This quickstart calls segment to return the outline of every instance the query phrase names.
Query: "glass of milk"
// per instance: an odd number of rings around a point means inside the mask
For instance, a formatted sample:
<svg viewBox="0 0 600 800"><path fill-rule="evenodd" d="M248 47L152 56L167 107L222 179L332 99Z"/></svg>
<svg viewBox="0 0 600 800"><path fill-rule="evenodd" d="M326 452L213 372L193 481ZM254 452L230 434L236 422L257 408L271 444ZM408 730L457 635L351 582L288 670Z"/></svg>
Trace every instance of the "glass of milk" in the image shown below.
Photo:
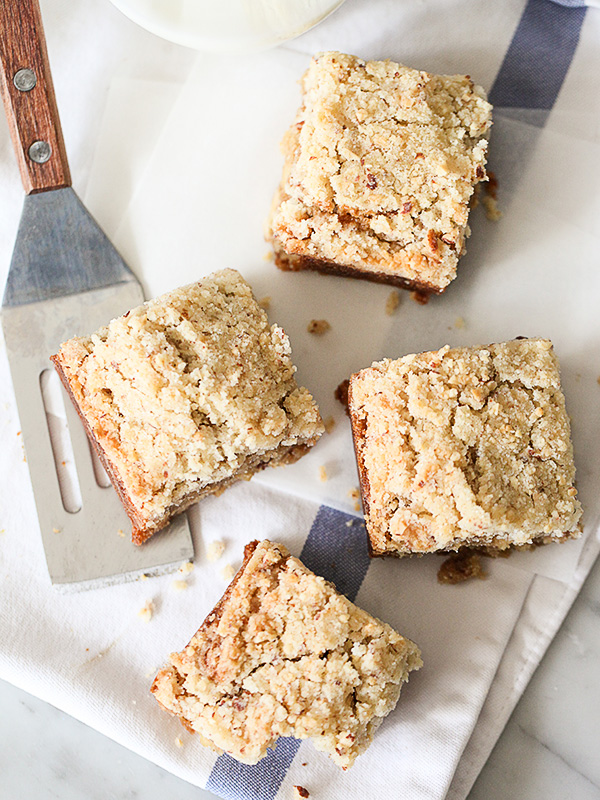
<svg viewBox="0 0 600 800"><path fill-rule="evenodd" d="M112 0L115 6L135 22L150 31L168 40L202 51L232 53L254 52L275 46L308 30L341 5L344 0Z"/></svg>

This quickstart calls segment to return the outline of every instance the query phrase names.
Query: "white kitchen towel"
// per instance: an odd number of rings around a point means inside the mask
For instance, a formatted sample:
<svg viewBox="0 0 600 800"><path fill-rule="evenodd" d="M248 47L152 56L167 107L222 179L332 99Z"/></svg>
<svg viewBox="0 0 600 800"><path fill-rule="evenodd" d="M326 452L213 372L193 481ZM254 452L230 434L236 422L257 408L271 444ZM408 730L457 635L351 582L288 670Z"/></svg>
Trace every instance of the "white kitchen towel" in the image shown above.
<svg viewBox="0 0 600 800"><path fill-rule="evenodd" d="M504 269L514 282L519 271L536 270L541 297L523 280L524 292L499 297L505 314L518 309L517 323L542 308L554 339L558 334L569 408L572 413L582 498L588 511L586 543L546 549L566 553L562 563L522 569L519 557L491 563L489 580L456 587L439 586L434 578L438 560L368 562L363 525L350 515L259 483L235 487L219 498L209 498L190 513L197 556L194 572L69 596L55 594L46 573L5 355L0 353L2 532L0 536L0 676L51 702L187 780L230 798L284 798L299 783L327 798L394 795L414 799L444 797L456 772L452 798L463 797L506 718L578 589L598 549L596 531L598 362L597 331L585 297L570 295L567 280L552 286L557 274L552 257L557 247L572 279L590 274L595 236L587 210L597 199L577 158L596 159L600 99L591 91L598 73L599 12L558 6L547 0L512 1L492 8L478 2L394 2L349 0L336 15L280 52L281 62L306 64L306 53L325 47L343 49L370 57L389 56L439 72L468 71L488 88L495 82L496 101L514 109L513 82L542 75L554 91L530 95L528 114L503 113L501 142L519 158L499 197L511 224L494 228L479 220L457 289L421 310L404 299L395 328L383 329L376 347L403 349L414 340L399 337L405 327L431 347L441 344L438 316L455 343L496 339L494 325L487 326L489 305L477 305L479 284L491 282L499 293ZM263 764L251 769L209 752L161 710L147 692L154 673L169 651L183 647L224 589L223 565L238 565L245 542L262 536L282 541L318 572L336 581L344 592L421 644L426 666L406 686L400 704L379 731L372 748L343 774L307 744L285 739ZM43 4L57 88L77 188L85 187L101 103L112 78L181 82L191 65L189 54L146 36L102 2L75 3L50 0ZM121 209L138 184L120 232L135 228L137 245L127 255L149 288L167 275L167 288L209 270L198 264L213 226L233 207L240 250L252 252L247 262L228 264L249 271L265 249L255 228L265 211L257 197L250 200L231 182L228 204L217 215L169 227L167 210L158 220L162 235L173 243L158 273L145 261L149 241L157 245L155 217L133 226L139 193L153 184L155 159L169 138L184 92L197 86L199 58L149 161L111 187ZM330 297L352 297L354 283L313 276L285 276L256 269L251 278L259 293L273 294L275 318L289 328L304 380L312 388L312 369L323 355L303 342L285 279L327 288ZM17 220L20 190L4 128L0 138L3 228L0 232L2 268L6 269ZM544 146L555 169L557 148L574 161L561 172L560 196L567 192L568 207L551 197L558 187L551 183L527 202L540 177L532 165ZM212 156L226 165L262 121L251 115L221 142L214 134ZM188 167L175 174L177 195L193 210L200 177ZM360 284L370 321L385 302L386 289ZM265 199L278 178L275 155L262 165L265 175L256 192ZM215 538L226 540L226 553L216 565L207 562L204 546ZM96 184L90 188L98 216L111 224L105 198ZM286 125L298 99L287 92L271 101L286 104L278 129ZM261 58L236 60L239 79L252 86L245 75ZM582 322L580 338L565 331L575 306ZM492 250L489 262L486 240L509 239L510 251ZM198 141L183 134L176 145L190 156ZM147 625L137 613L152 600L155 614ZM220 121L207 113L204 123L209 137ZM525 52L534 60L514 75L515 58L522 63ZM282 129L265 131L273 151ZM339 447L347 446L347 431L339 424ZM579 216L570 207L582 187ZM368 361L381 354L374 348L360 354ZM180 243L192 239L194 260ZM568 321L554 325L567 305ZM223 78L222 93L236 89ZM355 306L345 318L358 321ZM467 329L455 325L459 312ZM540 268L550 258L551 272Z"/></svg>

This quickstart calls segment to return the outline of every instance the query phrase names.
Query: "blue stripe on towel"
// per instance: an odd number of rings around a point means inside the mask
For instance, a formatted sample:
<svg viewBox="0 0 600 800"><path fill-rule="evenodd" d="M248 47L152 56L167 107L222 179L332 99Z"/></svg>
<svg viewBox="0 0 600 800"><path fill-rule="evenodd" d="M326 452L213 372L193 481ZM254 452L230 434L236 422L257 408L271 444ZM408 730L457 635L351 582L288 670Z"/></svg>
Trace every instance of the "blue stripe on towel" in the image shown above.
<svg viewBox="0 0 600 800"><path fill-rule="evenodd" d="M334 583L338 590L351 600L355 599L369 566L370 561L368 551L366 533L363 521L346 514L322 505L314 521L302 551L300 558L309 569Z"/></svg>
<svg viewBox="0 0 600 800"><path fill-rule="evenodd" d="M554 105L574 55L587 9L570 2L569 7L546 0L528 0L518 26L489 95L490 103L499 107L536 109L549 111Z"/></svg>
<svg viewBox="0 0 600 800"><path fill-rule="evenodd" d="M309 569L333 582L339 590L351 600L355 598L369 567L369 558L364 524L346 514L321 505L303 548L300 558ZM300 741L292 738L281 738L275 750L269 751L267 756L256 765L252 766L241 764L226 754L219 757L215 763L206 787L227 800L273 800L300 745ZM352 525L345 524L352 521Z"/></svg>
<svg viewBox="0 0 600 800"><path fill-rule="evenodd" d="M589 4L584 0L553 0L551 1L557 3L560 5L567 7L584 7Z"/></svg>

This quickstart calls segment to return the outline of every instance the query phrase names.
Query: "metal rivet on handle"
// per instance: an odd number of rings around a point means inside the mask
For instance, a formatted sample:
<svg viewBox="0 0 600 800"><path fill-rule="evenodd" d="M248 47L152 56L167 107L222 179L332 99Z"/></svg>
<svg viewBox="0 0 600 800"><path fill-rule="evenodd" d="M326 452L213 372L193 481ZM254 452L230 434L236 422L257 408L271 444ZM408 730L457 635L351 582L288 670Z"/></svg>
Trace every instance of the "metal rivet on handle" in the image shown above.
<svg viewBox="0 0 600 800"><path fill-rule="evenodd" d="M28 152L30 159L36 163L41 164L45 163L50 159L52 152L51 146L47 141L39 140L34 142L29 148Z"/></svg>
<svg viewBox="0 0 600 800"><path fill-rule="evenodd" d="M29 68L23 68L16 72L13 78L13 83L18 90L22 92L27 92L33 89L37 83L37 78L34 71Z"/></svg>

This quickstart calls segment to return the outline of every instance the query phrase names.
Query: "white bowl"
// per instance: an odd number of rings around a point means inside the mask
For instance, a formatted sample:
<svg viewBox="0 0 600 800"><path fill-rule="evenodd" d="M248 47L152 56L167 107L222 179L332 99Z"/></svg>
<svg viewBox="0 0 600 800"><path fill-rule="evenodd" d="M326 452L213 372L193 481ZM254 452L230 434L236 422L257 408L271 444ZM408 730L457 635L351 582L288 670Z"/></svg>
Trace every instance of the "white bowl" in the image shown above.
<svg viewBox="0 0 600 800"><path fill-rule="evenodd" d="M299 35L314 26L342 4L344 0L111 0L116 7L132 20L153 33L170 41L202 51L212 52L243 53L258 51L274 46Z"/></svg>

